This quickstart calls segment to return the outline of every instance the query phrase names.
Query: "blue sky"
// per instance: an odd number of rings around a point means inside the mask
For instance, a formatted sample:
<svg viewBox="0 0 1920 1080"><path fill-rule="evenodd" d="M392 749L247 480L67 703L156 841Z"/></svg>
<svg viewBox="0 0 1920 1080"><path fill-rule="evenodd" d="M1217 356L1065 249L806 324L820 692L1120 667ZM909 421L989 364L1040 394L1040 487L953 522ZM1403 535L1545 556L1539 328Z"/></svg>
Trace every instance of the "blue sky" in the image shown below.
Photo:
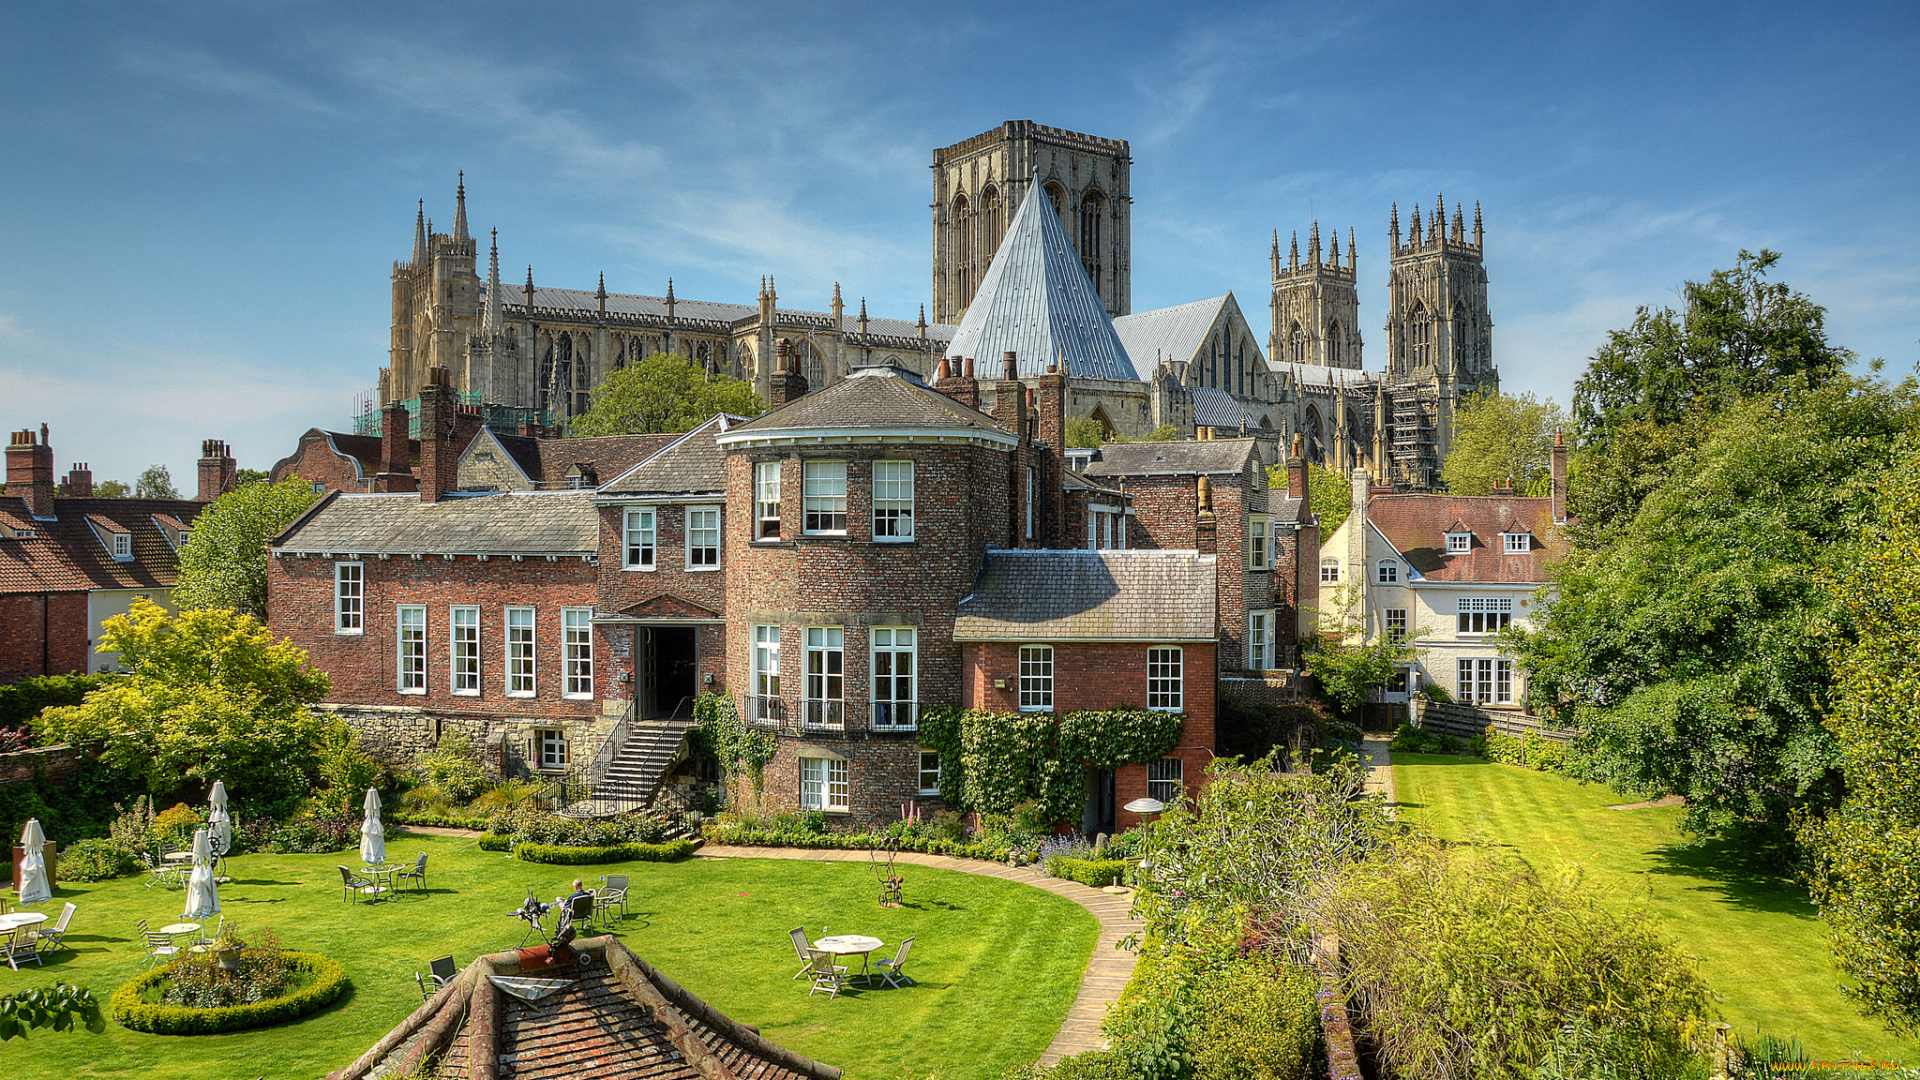
<svg viewBox="0 0 1920 1080"><path fill-rule="evenodd" d="M1368 368L1382 365L1387 206L1478 200L1485 210L1496 360L1505 386L1562 400L1604 333L1751 247L1785 252L1779 276L1826 305L1835 340L1908 372L1920 337L1920 160L1920 5L1020 4L916 5L14 5L0 9L0 415L8 430L50 422L59 470L84 459L99 477L126 479L159 461L189 490L200 439L226 437L246 467L267 468L310 426L340 427L386 357L391 261L408 256L415 202L449 225L456 171L465 169L474 231L500 228L504 275L558 285L658 294L671 274L679 296L751 303L761 274L775 274L783 306L825 308L834 281L877 313L911 318L929 294L930 151L1017 117L1132 141L1134 310L1232 292L1263 331L1268 238L1309 224L1356 229Z"/></svg>

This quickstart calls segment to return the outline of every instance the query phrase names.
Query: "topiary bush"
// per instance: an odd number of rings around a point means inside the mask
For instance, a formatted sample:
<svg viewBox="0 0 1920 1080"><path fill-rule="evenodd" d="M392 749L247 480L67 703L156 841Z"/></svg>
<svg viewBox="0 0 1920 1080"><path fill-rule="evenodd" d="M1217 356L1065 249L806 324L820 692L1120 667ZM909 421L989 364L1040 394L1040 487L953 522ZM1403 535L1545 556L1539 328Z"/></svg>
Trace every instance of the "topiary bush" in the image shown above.
<svg viewBox="0 0 1920 1080"><path fill-rule="evenodd" d="M1061 855L1056 855L1044 859L1044 867L1049 876L1074 881L1094 887L1101 887L1123 883L1128 867L1127 861L1117 859L1083 858Z"/></svg>
<svg viewBox="0 0 1920 1080"><path fill-rule="evenodd" d="M513 846L512 837L491 833L484 833L476 839L480 850L496 852L509 852Z"/></svg>
<svg viewBox="0 0 1920 1080"><path fill-rule="evenodd" d="M601 846L558 846L535 843L517 843L513 849L515 856L523 861L561 865L576 865L631 861L671 861L687 857L695 849L691 841L683 839L664 843L619 843Z"/></svg>
<svg viewBox="0 0 1920 1080"><path fill-rule="evenodd" d="M170 978L168 967L143 972L117 989L109 1002L113 1021L132 1030L165 1035L192 1035L256 1029L290 1021L312 1014L336 1001L349 985L345 970L338 962L319 954L291 952L280 954L304 981L303 985L282 996L251 1003L212 1008L199 1008L144 1000Z"/></svg>
<svg viewBox="0 0 1920 1080"><path fill-rule="evenodd" d="M528 803L522 803L491 815L487 830L494 834L511 836L516 844L537 844L560 847L596 847L624 843L657 844L666 839L670 823L665 814L643 810L595 819L575 818L542 810Z"/></svg>
<svg viewBox="0 0 1920 1080"><path fill-rule="evenodd" d="M136 855L111 839L97 838L77 841L58 852L57 880L78 883L97 882L140 872L141 865Z"/></svg>

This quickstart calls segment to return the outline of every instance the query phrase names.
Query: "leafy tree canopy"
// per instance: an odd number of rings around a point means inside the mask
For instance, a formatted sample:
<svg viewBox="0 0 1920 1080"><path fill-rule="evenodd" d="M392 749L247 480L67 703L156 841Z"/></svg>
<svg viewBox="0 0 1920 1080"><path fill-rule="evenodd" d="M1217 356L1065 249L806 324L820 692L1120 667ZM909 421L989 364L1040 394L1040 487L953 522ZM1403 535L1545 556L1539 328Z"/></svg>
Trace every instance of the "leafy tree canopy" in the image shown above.
<svg viewBox="0 0 1920 1080"><path fill-rule="evenodd" d="M721 373L710 373L685 358L656 353L613 373L593 392L591 409L571 422L571 434L583 437L688 431L721 412L752 417L766 408L749 383Z"/></svg>
<svg viewBox="0 0 1920 1080"><path fill-rule="evenodd" d="M1091 417L1077 417L1068 419L1066 426L1066 445L1071 448L1098 448L1108 437L1105 427L1098 419Z"/></svg>
<svg viewBox="0 0 1920 1080"><path fill-rule="evenodd" d="M1825 819L1802 818L1801 836L1813 853L1812 891L1832 929L1835 961L1857 984L1843 989L1869 1014L1881 1017L1893 1032L1908 1037L1920 1030L1920 892L1915 889L1913 868L1920 865L1920 667L1914 660L1920 656L1920 448L1920 431L1911 431L1907 455L1876 499L1875 514L1862 550L1834 571L1832 592L1856 632L1852 640L1838 642L1837 675L1827 726L1835 741L1846 795Z"/></svg>
<svg viewBox="0 0 1920 1080"><path fill-rule="evenodd" d="M1455 412L1451 449L1441 469L1449 493L1467 496L1487 496L1497 488L1511 486L1515 492L1539 496L1550 494L1550 459L1555 433L1569 426L1567 415L1549 399L1542 402L1529 393L1516 395L1496 392L1463 401Z"/></svg>
<svg viewBox="0 0 1920 1080"><path fill-rule="evenodd" d="M267 613L267 542L319 499L306 481L292 477L278 484L256 483L243 485L213 501L194 521L190 538L179 553L179 577L172 595L181 608L228 608L264 621Z"/></svg>
<svg viewBox="0 0 1920 1080"><path fill-rule="evenodd" d="M1766 280L1781 255L1764 249L1757 254L1742 250L1733 269L1715 271L1707 282L1686 282L1682 309L1640 307L1631 328L1611 332L1575 388L1573 409L1583 445L1605 443L1620 425L1641 420L1658 425L1677 424L1699 410L1712 411L1745 395L1765 393L1799 380L1815 386L1843 370L1854 355L1826 341L1823 308L1782 283Z"/></svg>
<svg viewBox="0 0 1920 1080"><path fill-rule="evenodd" d="M206 783L224 779L237 797L255 807L288 805L307 793L318 770L317 754L326 725L307 708L328 693L329 677L309 667L305 652L287 643L276 643L253 617L223 609L188 610L176 616L141 598L127 614L106 620L100 646L117 653L133 673L89 694L81 705L47 709L34 723L42 739L104 743L103 761L146 779L150 792L170 793L189 777Z"/></svg>
<svg viewBox="0 0 1920 1080"><path fill-rule="evenodd" d="M142 472L136 481L134 492L135 497L157 499L178 499L180 496L172 481L168 468L163 463L150 466Z"/></svg>
<svg viewBox="0 0 1920 1080"><path fill-rule="evenodd" d="M1304 643L1305 665L1318 684L1323 697L1339 717L1352 719L1372 694L1387 684L1401 664L1416 657L1420 651L1408 640L1389 637L1360 610L1358 589L1351 585L1342 585L1325 594L1330 603L1318 612L1317 631L1311 640Z"/></svg>
<svg viewBox="0 0 1920 1080"><path fill-rule="evenodd" d="M104 498L124 498L129 496L129 489L125 483L115 480L105 480L95 483L93 490L93 496Z"/></svg>
<svg viewBox="0 0 1920 1080"><path fill-rule="evenodd" d="M1308 463L1309 504L1319 524L1319 532L1323 539L1330 536L1346 518L1351 509L1351 481L1337 472L1323 467L1316 463ZM1287 490L1289 486L1286 466L1282 464L1268 468L1270 489Z"/></svg>
<svg viewBox="0 0 1920 1080"><path fill-rule="evenodd" d="M268 472L260 470L241 468L236 471L236 484L241 486L269 481L271 476Z"/></svg>
<svg viewBox="0 0 1920 1080"><path fill-rule="evenodd" d="M1835 745L1820 721L1833 671L1821 641L1844 632L1848 619L1821 583L1857 557L1857 529L1870 517L1875 494L1887 480L1902 432L1920 415L1920 396L1911 380L1895 386L1840 375L1818 390L1758 395L1728 407L1702 429L1674 442L1683 446L1628 517L1574 551L1559 573L1557 598L1535 611L1532 633L1511 632L1519 662L1531 675L1531 691L1582 728L1599 773L1624 790L1686 796L1686 829L1717 835L1750 818L1783 825L1794 805L1829 806L1838 792Z"/></svg>

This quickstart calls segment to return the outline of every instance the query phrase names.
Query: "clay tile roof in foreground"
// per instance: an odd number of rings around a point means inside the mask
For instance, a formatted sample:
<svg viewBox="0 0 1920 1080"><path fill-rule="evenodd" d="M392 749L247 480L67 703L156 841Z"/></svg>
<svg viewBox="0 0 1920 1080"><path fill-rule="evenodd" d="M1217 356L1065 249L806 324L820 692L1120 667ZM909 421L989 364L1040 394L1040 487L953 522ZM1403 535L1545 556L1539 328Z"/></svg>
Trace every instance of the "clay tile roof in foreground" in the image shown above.
<svg viewBox="0 0 1920 1080"><path fill-rule="evenodd" d="M792 1052L760 1036L756 1029L730 1019L656 970L610 935L579 940L556 961L548 946L481 956L350 1066L330 1073L327 1080L365 1080L389 1076L541 1080L582 1077L612 1080L838 1080L842 1071Z"/></svg>
<svg viewBox="0 0 1920 1080"><path fill-rule="evenodd" d="M1212 641L1216 632L1216 557L1192 551L1134 550L989 550L971 594L960 602L953 636L955 640L998 641Z"/></svg>
<svg viewBox="0 0 1920 1080"><path fill-rule="evenodd" d="M1426 581L1543 583L1549 581L1548 563L1565 556L1567 543L1552 521L1552 499L1515 496L1472 497L1422 494L1376 495L1368 501L1367 518ZM1472 532L1473 538L1468 552L1448 554L1445 549L1445 537L1447 533ZM1501 533L1530 533L1527 553L1506 554Z"/></svg>

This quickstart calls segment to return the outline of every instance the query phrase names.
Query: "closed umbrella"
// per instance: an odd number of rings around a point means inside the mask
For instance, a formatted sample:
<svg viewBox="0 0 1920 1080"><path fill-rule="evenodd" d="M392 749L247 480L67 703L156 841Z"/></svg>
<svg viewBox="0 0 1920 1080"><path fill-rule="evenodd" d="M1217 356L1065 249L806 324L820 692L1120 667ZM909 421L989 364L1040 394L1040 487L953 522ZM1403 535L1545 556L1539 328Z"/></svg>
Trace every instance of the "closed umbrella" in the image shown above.
<svg viewBox="0 0 1920 1080"><path fill-rule="evenodd" d="M52 893L44 855L45 835L37 819L30 819L25 828L21 843L25 850L18 887L18 902L24 905L40 904L51 899Z"/></svg>
<svg viewBox="0 0 1920 1080"><path fill-rule="evenodd" d="M209 799L211 810L208 822L211 833L210 840L216 852L223 854L231 848L233 824L228 808L228 798L223 781L215 781Z"/></svg>
<svg viewBox="0 0 1920 1080"><path fill-rule="evenodd" d="M385 863L386 855L384 829L380 817L381 802L376 789L368 789L364 802L365 815L361 832L360 854L364 863L370 866L379 866Z"/></svg>
<svg viewBox="0 0 1920 1080"><path fill-rule="evenodd" d="M183 919L204 919L219 914L220 907L213 867L214 859L207 828L196 829L192 847L192 860Z"/></svg>

